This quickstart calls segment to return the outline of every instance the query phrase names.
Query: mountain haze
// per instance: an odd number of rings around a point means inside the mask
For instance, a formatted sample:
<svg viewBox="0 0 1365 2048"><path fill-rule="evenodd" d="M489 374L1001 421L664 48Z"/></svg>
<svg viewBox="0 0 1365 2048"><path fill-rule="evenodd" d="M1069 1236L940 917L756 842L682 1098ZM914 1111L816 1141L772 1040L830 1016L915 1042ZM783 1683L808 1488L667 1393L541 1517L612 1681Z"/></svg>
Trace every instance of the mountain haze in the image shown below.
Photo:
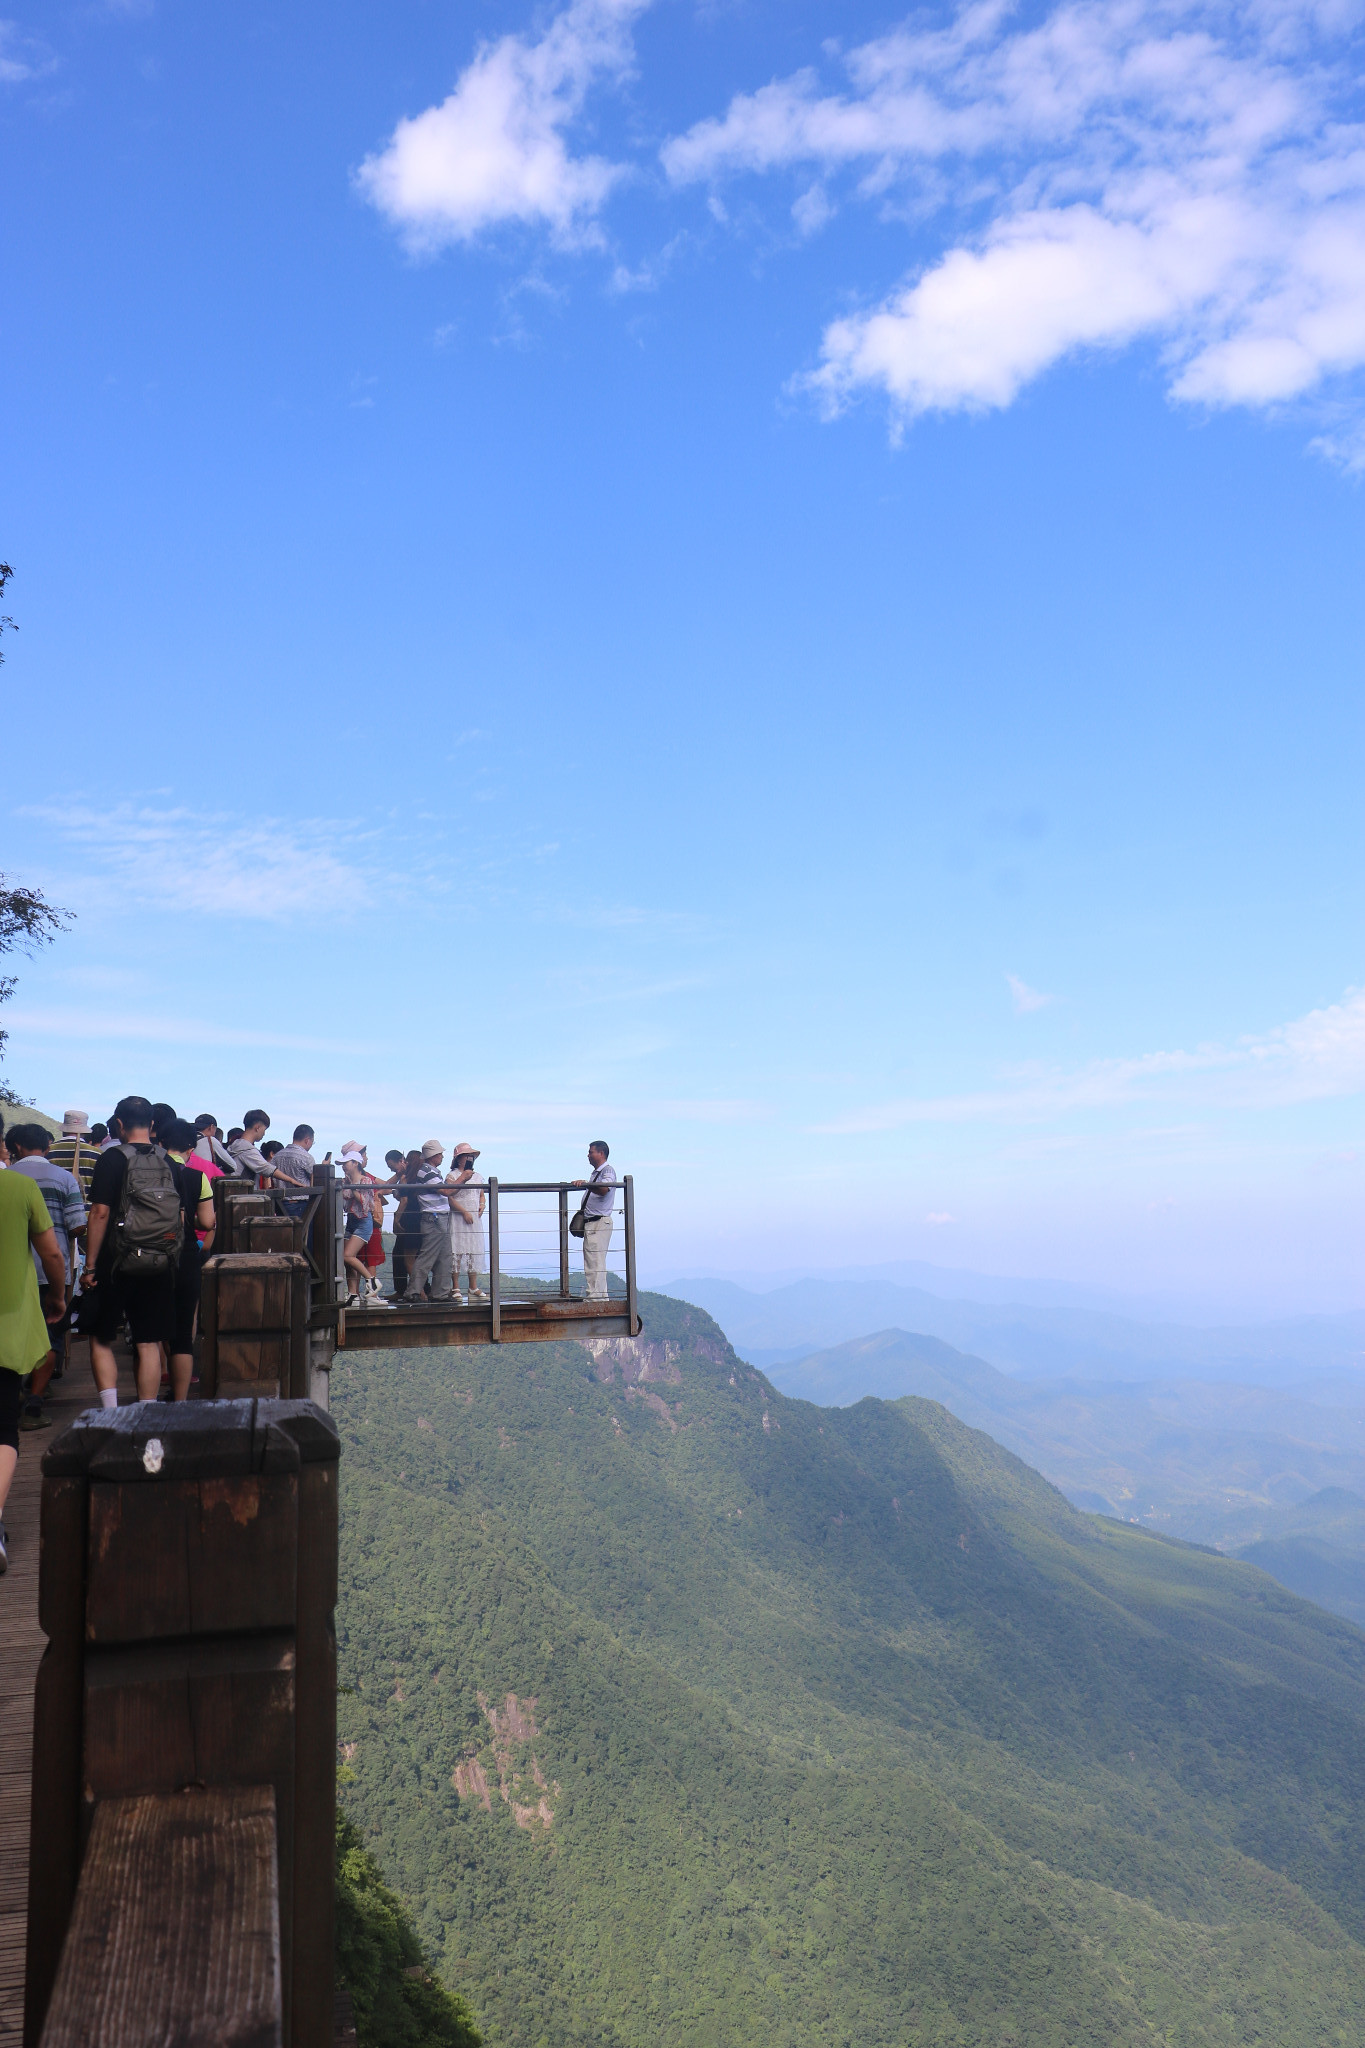
<svg viewBox="0 0 1365 2048"><path fill-rule="evenodd" d="M340 1636L346 1800L449 1980L469 1997L490 2042L717 2048L752 2042L787 2048L1103 2048L1350 2043L1365 2034L1365 1637L1243 1564L1077 1512L1033 1470L926 1399L825 1410L781 1396L698 1309L648 1295L645 1341L342 1356L333 1383L345 1448Z"/></svg>
<svg viewBox="0 0 1365 2048"><path fill-rule="evenodd" d="M678 1281L677 1288L713 1316L743 1355L765 1369L888 1327L925 1333L986 1359L1003 1371L1024 1376L1122 1380L1178 1377L1272 1385L1333 1376L1352 1378L1365 1391L1365 1312L1301 1317L1257 1325L1209 1327L1143 1320L1086 1307L954 1298L884 1280L821 1280L809 1278L757 1294L725 1279Z"/></svg>

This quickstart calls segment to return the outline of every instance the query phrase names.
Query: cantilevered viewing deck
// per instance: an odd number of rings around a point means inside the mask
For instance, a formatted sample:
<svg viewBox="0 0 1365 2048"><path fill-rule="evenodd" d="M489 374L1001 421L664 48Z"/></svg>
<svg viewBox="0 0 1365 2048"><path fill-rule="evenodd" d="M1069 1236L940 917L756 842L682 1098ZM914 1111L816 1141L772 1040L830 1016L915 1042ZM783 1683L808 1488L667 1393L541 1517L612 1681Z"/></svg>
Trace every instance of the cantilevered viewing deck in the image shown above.
<svg viewBox="0 0 1365 2048"><path fill-rule="evenodd" d="M348 1282L343 1256L346 1196L360 1192L328 1166L319 1166L306 1199L246 1180L219 1179L213 1186L218 1218L214 1257L206 1263L202 1323L210 1334L218 1314L217 1285L223 1262L245 1253L302 1255L308 1266L308 1329L314 1371L295 1388L325 1402L325 1384L318 1381L335 1351L561 1341L585 1337L635 1337L642 1332L637 1290L634 1179L627 1174L617 1186L621 1205L613 1220L623 1273L610 1274L608 1297L585 1299L582 1267L574 1263L573 1213L582 1197L582 1185L568 1182L501 1182L493 1176L477 1190L486 1199L484 1297L427 1301L385 1293L375 1305L347 1308ZM374 1190L392 1201L408 1187L388 1183ZM424 1195L440 1192L427 1184Z"/></svg>

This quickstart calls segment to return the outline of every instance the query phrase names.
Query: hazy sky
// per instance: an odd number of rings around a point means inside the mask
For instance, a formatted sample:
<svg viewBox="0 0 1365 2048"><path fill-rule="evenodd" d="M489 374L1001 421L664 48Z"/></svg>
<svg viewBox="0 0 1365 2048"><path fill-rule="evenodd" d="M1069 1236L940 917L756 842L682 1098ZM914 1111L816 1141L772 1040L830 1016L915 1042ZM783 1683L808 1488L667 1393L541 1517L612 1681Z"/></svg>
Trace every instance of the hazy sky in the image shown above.
<svg viewBox="0 0 1365 2048"><path fill-rule="evenodd" d="M1 679L10 771L0 861L77 910L74 934L23 974L8 1010L10 1082L48 1108L105 1111L130 1086L236 1121L250 1101L373 1146L468 1135L503 1176L564 1174L599 1132L638 1181L642 1254L653 1268L786 1268L908 1258L1194 1295L1250 1312L1362 1302L1362 669L1365 665L1365 107L1361 5L1106 5L925 11L773 0L523 6L172 4L25 8L0 30L3 393L0 553L15 565Z"/></svg>

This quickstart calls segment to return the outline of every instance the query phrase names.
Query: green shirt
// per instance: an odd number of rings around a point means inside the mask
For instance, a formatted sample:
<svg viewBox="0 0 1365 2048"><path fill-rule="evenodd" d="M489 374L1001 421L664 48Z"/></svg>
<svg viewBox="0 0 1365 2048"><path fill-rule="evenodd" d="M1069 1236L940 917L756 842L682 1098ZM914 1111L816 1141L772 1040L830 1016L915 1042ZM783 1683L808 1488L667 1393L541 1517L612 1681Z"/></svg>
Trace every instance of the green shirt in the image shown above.
<svg viewBox="0 0 1365 2048"><path fill-rule="evenodd" d="M53 1228L39 1186L25 1174L0 1171L0 1366L25 1377L31 1374L52 1346L43 1316L30 1246L31 1235Z"/></svg>

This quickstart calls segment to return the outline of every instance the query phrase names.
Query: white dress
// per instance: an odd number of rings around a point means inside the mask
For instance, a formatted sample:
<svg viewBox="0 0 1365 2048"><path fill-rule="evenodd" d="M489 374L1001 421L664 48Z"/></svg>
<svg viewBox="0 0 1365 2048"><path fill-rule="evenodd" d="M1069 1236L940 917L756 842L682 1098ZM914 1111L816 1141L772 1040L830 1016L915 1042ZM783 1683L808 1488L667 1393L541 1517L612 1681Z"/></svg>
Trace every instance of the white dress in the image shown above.
<svg viewBox="0 0 1365 2048"><path fill-rule="evenodd" d="M487 1183L475 1174L455 1187L448 1187L448 1192L453 1193L475 1220L469 1224L453 1208L450 1213L449 1230L453 1261L457 1264L462 1260L469 1260L476 1274L487 1270L486 1236L483 1219L479 1215L479 1199Z"/></svg>

